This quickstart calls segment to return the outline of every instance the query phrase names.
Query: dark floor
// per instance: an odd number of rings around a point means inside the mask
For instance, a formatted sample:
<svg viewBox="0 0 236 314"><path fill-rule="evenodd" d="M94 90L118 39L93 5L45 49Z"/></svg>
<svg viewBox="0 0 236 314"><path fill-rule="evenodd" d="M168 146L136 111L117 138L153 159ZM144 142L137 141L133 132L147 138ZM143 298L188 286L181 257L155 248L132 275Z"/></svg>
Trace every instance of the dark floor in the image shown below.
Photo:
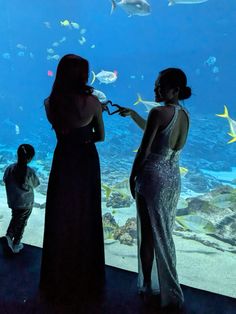
<svg viewBox="0 0 236 314"><path fill-rule="evenodd" d="M36 247L26 245L23 251L13 256L8 254L4 237L0 239L0 314L13 314L17 313L36 314L58 314L62 313L69 314L132 314L154 314L162 313L154 302L146 304L136 291L136 280L137 274L130 272L107 266L106 269L106 276L107 280L104 292L99 298L90 297L88 301L84 302L81 300L80 305L59 305L51 304L39 297L38 290L39 273L40 269L41 249ZM185 297L187 313L192 314L236 314L236 299L234 299L184 286L182 286Z"/></svg>

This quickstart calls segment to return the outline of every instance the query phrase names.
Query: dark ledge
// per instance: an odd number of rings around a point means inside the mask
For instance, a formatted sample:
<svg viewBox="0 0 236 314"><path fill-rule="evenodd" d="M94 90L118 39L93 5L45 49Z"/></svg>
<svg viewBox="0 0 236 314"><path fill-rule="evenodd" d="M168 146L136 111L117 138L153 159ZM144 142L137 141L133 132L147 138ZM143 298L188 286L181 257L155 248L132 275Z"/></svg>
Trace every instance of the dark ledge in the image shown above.
<svg viewBox="0 0 236 314"><path fill-rule="evenodd" d="M136 286L136 280L137 274L112 267L106 265L106 284L103 293L99 297L89 296L86 300L80 300L78 295L78 303L65 305L59 304L53 304L39 297L38 287L41 255L41 249L30 245L25 245L24 250L16 255L8 254L4 238L0 238L0 314L58 314L62 313L69 314L152 314L164 313L158 307L154 300L147 304L143 300L137 293ZM231 298L184 286L182 286L185 297L187 313L198 314L231 314L236 313L236 300Z"/></svg>

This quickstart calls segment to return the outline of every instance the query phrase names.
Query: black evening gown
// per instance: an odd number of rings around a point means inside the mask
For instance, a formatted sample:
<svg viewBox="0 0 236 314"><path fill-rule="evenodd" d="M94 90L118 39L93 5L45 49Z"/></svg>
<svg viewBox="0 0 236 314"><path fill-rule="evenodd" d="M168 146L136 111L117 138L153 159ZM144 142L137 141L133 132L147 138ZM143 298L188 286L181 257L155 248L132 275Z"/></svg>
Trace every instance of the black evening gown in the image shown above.
<svg viewBox="0 0 236 314"><path fill-rule="evenodd" d="M83 294L97 292L104 282L104 249L101 208L101 188L99 159L95 144L92 141L92 125L91 123L86 126L75 129L66 135L57 135L57 145L55 149L49 180L47 194L45 218L45 225L42 258L40 281L40 286L41 292L59 299L64 299L78 297Z"/></svg>

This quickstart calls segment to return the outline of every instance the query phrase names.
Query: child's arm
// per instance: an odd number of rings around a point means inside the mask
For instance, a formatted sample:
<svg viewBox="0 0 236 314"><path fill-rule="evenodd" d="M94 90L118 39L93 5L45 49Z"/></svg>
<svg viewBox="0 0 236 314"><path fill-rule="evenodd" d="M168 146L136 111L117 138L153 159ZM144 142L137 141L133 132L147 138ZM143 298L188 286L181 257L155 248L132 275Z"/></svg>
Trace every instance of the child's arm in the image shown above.
<svg viewBox="0 0 236 314"><path fill-rule="evenodd" d="M29 187L35 188L40 185L40 183L39 179L36 174L34 170L32 168L28 167L27 183L26 181L25 183L25 187L27 190L27 186L29 190Z"/></svg>
<svg viewBox="0 0 236 314"><path fill-rule="evenodd" d="M32 179L31 177L33 186L35 188L40 185L40 183L39 179L35 173L34 171L32 174Z"/></svg>

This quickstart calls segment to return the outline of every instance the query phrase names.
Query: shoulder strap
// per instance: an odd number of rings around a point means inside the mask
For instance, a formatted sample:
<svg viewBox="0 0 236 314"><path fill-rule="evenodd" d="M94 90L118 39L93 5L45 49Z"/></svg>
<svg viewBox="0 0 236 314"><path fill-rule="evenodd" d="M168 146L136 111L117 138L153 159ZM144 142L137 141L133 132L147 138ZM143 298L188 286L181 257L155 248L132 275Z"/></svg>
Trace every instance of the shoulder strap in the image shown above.
<svg viewBox="0 0 236 314"><path fill-rule="evenodd" d="M161 131L162 135L163 133L167 133L175 123L177 119L179 110L180 108L178 106L174 106L174 114L168 125Z"/></svg>

